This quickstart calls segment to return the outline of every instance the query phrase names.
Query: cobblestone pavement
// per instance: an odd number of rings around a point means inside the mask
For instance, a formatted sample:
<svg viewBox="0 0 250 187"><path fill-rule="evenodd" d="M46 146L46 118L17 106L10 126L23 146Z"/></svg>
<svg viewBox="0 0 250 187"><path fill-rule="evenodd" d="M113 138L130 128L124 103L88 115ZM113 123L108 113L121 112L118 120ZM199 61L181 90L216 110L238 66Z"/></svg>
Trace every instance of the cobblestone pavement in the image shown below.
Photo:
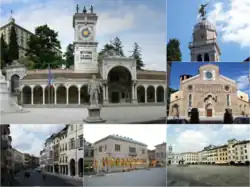
<svg viewBox="0 0 250 187"><path fill-rule="evenodd" d="M1 114L1 124L60 124L83 123L83 119L87 117L89 111L85 108L26 108L25 110L30 111L25 113L11 113ZM165 106L142 106L134 105L136 106L112 107L106 107L102 108L101 113L102 118L106 120L106 123L113 124L129 123L149 121L162 119L165 115Z"/></svg>
<svg viewBox="0 0 250 187"><path fill-rule="evenodd" d="M249 171L250 167L244 166L212 166L194 165L186 167L185 167L184 167L172 165L167 167L167 176L168 186L249 186Z"/></svg>
<svg viewBox="0 0 250 187"><path fill-rule="evenodd" d="M85 176L84 179L84 186L162 186L166 187L166 168L152 168L148 170L141 170L129 172L123 172L106 174L103 176Z"/></svg>

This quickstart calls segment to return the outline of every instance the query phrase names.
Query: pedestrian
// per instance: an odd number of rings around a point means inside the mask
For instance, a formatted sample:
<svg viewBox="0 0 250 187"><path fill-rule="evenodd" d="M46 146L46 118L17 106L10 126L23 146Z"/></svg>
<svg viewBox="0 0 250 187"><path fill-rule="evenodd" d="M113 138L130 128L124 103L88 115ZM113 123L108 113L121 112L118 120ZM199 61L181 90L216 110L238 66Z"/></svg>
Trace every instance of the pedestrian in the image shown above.
<svg viewBox="0 0 250 187"><path fill-rule="evenodd" d="M190 114L190 118L189 123L192 124L199 124L200 123L199 116L199 112L197 108L192 108Z"/></svg>
<svg viewBox="0 0 250 187"><path fill-rule="evenodd" d="M232 124L233 122L233 117L231 111L230 113L228 109L225 109L224 118L223 123L226 124Z"/></svg>

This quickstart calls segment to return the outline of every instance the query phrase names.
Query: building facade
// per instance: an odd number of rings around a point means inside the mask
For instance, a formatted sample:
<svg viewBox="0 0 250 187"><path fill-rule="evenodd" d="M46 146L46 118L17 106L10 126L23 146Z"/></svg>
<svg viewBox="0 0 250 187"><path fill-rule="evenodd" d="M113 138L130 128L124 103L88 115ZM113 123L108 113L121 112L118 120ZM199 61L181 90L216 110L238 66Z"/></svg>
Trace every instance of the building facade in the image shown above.
<svg viewBox="0 0 250 187"><path fill-rule="evenodd" d="M205 117L215 117L213 116L221 117L224 115L225 109L229 109L232 112L233 116L249 115L249 99L248 94L241 91L237 89L237 83L233 80L220 74L220 71L218 66L212 64L208 64L200 67L199 74L195 76L185 75L181 76L180 81L180 90L172 94L171 93L170 110L170 116L174 116L178 115L186 118L190 116L191 109L196 107L199 111L199 115Z"/></svg>
<svg viewBox="0 0 250 187"><path fill-rule="evenodd" d="M10 129L10 125L8 124L2 124L0 125L1 143L1 163L0 161L1 167L1 184L5 184L9 177L8 176L9 173L12 168L13 168L12 163L12 144L11 146L12 139Z"/></svg>
<svg viewBox="0 0 250 187"><path fill-rule="evenodd" d="M95 170L98 171L103 170L108 171L106 170L111 171L123 169L128 168L143 168L148 166L149 165L148 160L147 145L143 143L139 142L127 137L123 137L118 135L110 135L108 136L103 138L99 140L94 143L94 154Z"/></svg>
<svg viewBox="0 0 250 187"><path fill-rule="evenodd" d="M155 150L148 150L148 156L149 162L149 166L153 167L156 166L156 161L155 154L156 156Z"/></svg>
<svg viewBox="0 0 250 187"><path fill-rule="evenodd" d="M156 164L159 164L157 163L164 165L165 167L166 163L166 154L167 156L166 151L166 142L161 143L163 144L159 144L155 146L155 154Z"/></svg>
<svg viewBox="0 0 250 187"><path fill-rule="evenodd" d="M166 71L142 70L137 70L136 65L136 61L128 57L123 57L113 50L107 51L98 58L97 51L96 25L98 16L92 13L77 13L73 16L74 38L74 69L54 69L50 70L52 77L52 85L48 85L48 70L29 70L19 65L14 65L7 68L6 73L7 80L13 91L20 90L20 103L24 105L35 105L39 106L46 105L79 105L88 103L89 101L87 86L90 80L94 75L100 82L101 87L100 96L100 102L105 105L112 104L122 104L153 103L164 104L166 100Z"/></svg>
<svg viewBox="0 0 250 187"><path fill-rule="evenodd" d="M94 166L94 145L89 142L87 142L84 138L84 172L89 172L87 171L93 170Z"/></svg>

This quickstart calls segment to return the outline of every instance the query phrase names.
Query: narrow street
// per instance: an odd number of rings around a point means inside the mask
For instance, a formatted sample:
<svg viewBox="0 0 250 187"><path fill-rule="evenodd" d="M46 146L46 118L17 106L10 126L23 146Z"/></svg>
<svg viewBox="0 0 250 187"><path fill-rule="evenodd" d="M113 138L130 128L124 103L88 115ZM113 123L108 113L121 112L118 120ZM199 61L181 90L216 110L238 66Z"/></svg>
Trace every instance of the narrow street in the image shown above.
<svg viewBox="0 0 250 187"><path fill-rule="evenodd" d="M148 170L141 170L129 172L123 172L115 173L105 174L105 176L85 176L84 179L84 186L166 186L166 168L152 168Z"/></svg>
<svg viewBox="0 0 250 187"><path fill-rule="evenodd" d="M16 179L12 186L83 186L83 184L82 180L78 179L74 179L70 178L67 176L56 176L56 174L52 174L48 173L38 172L31 169L28 169L30 170L26 170L30 173L30 177L28 178L24 177L24 171L21 172L16 175L15 179ZM45 180L43 180L43 173L45 176Z"/></svg>

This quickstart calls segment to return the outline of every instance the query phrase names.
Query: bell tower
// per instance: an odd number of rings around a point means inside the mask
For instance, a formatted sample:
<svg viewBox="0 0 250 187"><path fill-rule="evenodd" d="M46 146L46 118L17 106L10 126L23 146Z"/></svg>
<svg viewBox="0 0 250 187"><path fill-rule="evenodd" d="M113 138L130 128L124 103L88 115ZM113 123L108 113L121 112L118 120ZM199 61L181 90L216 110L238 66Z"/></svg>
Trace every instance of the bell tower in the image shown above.
<svg viewBox="0 0 250 187"><path fill-rule="evenodd" d="M82 11L79 10L79 6L77 4L76 11L76 12L73 17L74 39L74 68L75 72L90 73L99 73L97 55L98 57L97 49L98 43L96 40L96 22L97 24L98 17L93 11L93 6L90 7L89 12L87 10L85 6Z"/></svg>

